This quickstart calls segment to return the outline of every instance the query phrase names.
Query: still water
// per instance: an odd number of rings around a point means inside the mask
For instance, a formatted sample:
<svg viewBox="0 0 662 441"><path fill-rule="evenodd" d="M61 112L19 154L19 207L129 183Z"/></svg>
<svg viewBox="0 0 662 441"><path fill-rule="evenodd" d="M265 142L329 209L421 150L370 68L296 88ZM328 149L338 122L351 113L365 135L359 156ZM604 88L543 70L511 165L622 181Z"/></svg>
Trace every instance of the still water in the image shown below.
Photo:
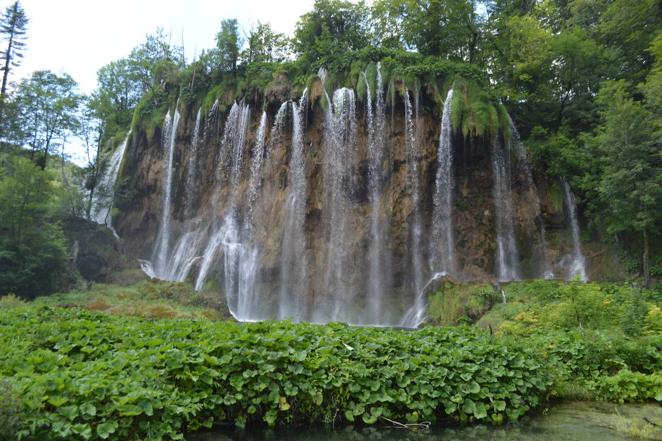
<svg viewBox="0 0 662 441"><path fill-rule="evenodd" d="M662 406L653 404L639 405L618 405L606 403L586 402L575 402L557 405L536 415L525 418L519 423L500 427L474 426L449 429L435 428L422 432L413 432L405 429L375 428L359 429L347 428L335 431L321 428L292 431L241 431L228 428L194 434L187 439L191 441L392 441L450 441L497 440L520 441L588 441L655 440L662 440Z"/></svg>

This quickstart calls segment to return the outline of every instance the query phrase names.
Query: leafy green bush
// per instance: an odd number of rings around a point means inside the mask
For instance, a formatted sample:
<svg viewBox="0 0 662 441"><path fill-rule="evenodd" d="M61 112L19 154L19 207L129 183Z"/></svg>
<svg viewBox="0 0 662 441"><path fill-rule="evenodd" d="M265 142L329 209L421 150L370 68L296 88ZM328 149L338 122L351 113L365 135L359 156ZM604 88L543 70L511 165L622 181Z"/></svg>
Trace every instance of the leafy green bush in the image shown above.
<svg viewBox="0 0 662 441"><path fill-rule="evenodd" d="M283 323L242 324L188 320L147 321L137 318L112 316L72 309L32 306L0 311L0 346L8 349L0 354L0 375L14 382L28 416L22 420L18 436L46 439L182 439L182 432L221 422L283 426L308 425L321 422L375 424L383 417L404 421L451 419L459 421L493 421L514 420L539 404L550 384L549 375L531 349L471 328L430 328L413 332L379 329L354 328L336 324L325 326Z"/></svg>
<svg viewBox="0 0 662 441"><path fill-rule="evenodd" d="M625 369L613 376L601 378L597 383L597 387L600 397L609 400L620 402L655 400L662 403L662 374L657 373L647 374L635 372Z"/></svg>

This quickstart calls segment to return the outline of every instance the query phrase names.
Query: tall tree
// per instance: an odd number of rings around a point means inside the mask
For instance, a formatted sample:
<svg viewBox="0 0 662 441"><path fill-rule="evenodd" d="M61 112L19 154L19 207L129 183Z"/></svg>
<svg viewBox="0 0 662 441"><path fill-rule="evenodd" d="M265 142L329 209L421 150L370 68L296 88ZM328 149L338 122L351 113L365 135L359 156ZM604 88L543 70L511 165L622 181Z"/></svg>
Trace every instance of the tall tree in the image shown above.
<svg viewBox="0 0 662 441"><path fill-rule="evenodd" d="M369 24L370 12L363 1L356 3L344 0L316 0L312 11L302 15L296 27L293 43L293 47L308 63L323 62L328 58L340 56L346 51L360 49L367 46L373 39Z"/></svg>
<svg viewBox="0 0 662 441"><path fill-rule="evenodd" d="M143 90L143 78L139 70L135 69L132 61L124 58L103 66L97 73L97 86L88 104L94 112L96 117L103 121L102 127L104 138L106 138L127 130L131 123L133 112L141 98Z"/></svg>
<svg viewBox="0 0 662 441"><path fill-rule="evenodd" d="M237 69L237 65L242 44L238 22L236 19L224 19L221 23L221 31L216 35L217 48L219 52L219 61L221 70L227 72L231 72L236 75Z"/></svg>
<svg viewBox="0 0 662 441"><path fill-rule="evenodd" d="M50 153L51 155L58 141L63 143L67 136L77 129L79 123L78 110L82 98L78 91L77 83L67 73L60 76L50 71L35 71L30 78L22 80L17 89L15 98L19 112L20 125L25 131L22 139L13 139L20 144L27 143L32 149L33 159L38 152L42 154L36 158L38 163L44 170Z"/></svg>
<svg viewBox="0 0 662 441"><path fill-rule="evenodd" d="M600 214L609 232L613 234L629 232L639 234L642 240L642 262L645 284L648 285L650 278L650 265L651 235L662 233L662 146L659 135L661 127L660 121L639 102L632 99L627 91L628 84L622 80L617 82L605 82L599 93L598 102L601 106L603 122L594 137L588 139L589 145L593 147L599 166L599 175L597 189L601 203L605 209Z"/></svg>
<svg viewBox="0 0 662 441"><path fill-rule="evenodd" d="M422 54L431 55L473 63L477 62L482 36L482 26L483 16L478 13L477 4L482 2L475 0L379 0L375 6L375 10L380 12L381 17L388 17L387 24L398 23L402 26L402 36L407 45L412 48L416 48ZM379 38L388 41L398 37L387 33ZM377 20L378 32L383 35L384 30L379 30L381 21Z"/></svg>
<svg viewBox="0 0 662 441"><path fill-rule="evenodd" d="M48 170L42 170L26 158L16 155L0 162L0 250L0 295L11 293L30 298L55 291L59 286L66 269L66 251L62 230L54 220L58 197L52 173Z"/></svg>
<svg viewBox="0 0 662 441"><path fill-rule="evenodd" d="M163 88L167 82L176 76L179 68L183 67L184 63L184 56L183 47L170 44L170 37L166 35L163 29L158 28L155 33L151 35L147 35L145 42L134 48L128 58L128 66L124 67L120 66L116 66L127 70L130 74L132 79L140 82L143 94L144 93Z"/></svg>
<svg viewBox="0 0 662 441"><path fill-rule="evenodd" d="M269 24L258 22L256 26L250 29L246 35L247 47L242 54L243 61L247 63L256 62L278 62L282 61L286 58L288 50L288 38L283 34L274 32Z"/></svg>
<svg viewBox="0 0 662 441"><path fill-rule="evenodd" d="M29 21L19 1L7 7L0 17L0 34L6 41L6 45L0 52L0 56L3 61L2 71L3 71L2 85L0 91L0 96L4 97L6 94L6 90L9 74L12 68L20 65L20 60L23 56L22 52L25 47L26 33L27 25Z"/></svg>

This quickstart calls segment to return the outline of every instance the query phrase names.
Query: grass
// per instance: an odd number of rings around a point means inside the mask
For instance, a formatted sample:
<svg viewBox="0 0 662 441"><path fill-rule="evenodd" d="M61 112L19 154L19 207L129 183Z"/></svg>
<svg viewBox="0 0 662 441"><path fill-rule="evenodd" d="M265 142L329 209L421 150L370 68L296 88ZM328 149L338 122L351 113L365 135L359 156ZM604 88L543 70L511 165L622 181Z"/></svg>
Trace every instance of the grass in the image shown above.
<svg viewBox="0 0 662 441"><path fill-rule="evenodd" d="M184 283L150 280L127 286L123 286L108 284L93 284L88 289L56 294L38 298L34 301L35 305L63 307L72 307L114 315L129 316L135 316L154 319L165 318L202 318L212 320L226 319L230 317L222 298L219 294L206 291L198 292L194 291L192 287ZM2 301L6 303L20 301L14 298Z"/></svg>

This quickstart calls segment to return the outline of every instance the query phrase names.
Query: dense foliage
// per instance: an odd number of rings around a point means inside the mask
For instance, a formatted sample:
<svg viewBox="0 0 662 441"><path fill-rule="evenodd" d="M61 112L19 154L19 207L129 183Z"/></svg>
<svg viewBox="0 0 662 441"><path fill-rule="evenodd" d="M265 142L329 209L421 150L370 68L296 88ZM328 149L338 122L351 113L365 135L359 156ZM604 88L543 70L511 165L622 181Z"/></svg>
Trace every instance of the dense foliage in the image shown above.
<svg viewBox="0 0 662 441"><path fill-rule="evenodd" d="M538 405L550 383L548 371L536 359L530 349L515 346L477 330L431 328L417 332L284 323L240 324L218 322L165 320L155 322L74 310L32 306L19 306L0 311L1 345L6 349L0 356L0 373L21 398L23 415L19 434L47 439L118 439L143 439L178 438L182 432L226 420L236 424L309 425L319 422L374 424L383 416L404 421L436 420L440 419L501 421L514 420Z"/></svg>
<svg viewBox="0 0 662 441"><path fill-rule="evenodd" d="M337 426L383 424L389 419L405 422L503 422L517 419L549 398L602 399L619 402L662 400L662 331L659 293L647 291L635 299L631 287L612 285L560 285L555 282L521 283L506 287L508 303L494 303L474 327L431 328L410 331L283 323L244 324L168 318L196 316L194 310L177 308L153 316L151 305L133 296L184 300L185 285L148 283L131 288L106 288L43 299L28 305L10 296L0 300L0 346L7 349L0 355L0 385L8 397L0 408L0 427L10 427L23 437L45 439L179 439L185 432L217 423L287 427L323 423ZM481 301L489 296L487 285L454 287ZM143 310L143 318L127 316L131 304ZM639 321L643 325L633 331L629 324Z"/></svg>
<svg viewBox="0 0 662 441"><path fill-rule="evenodd" d="M662 293L658 290L647 290L634 286L603 283L570 283L541 281L517 282L501 287L495 287L488 284L445 284L429 298L428 316L436 323L445 325L470 324L490 329L497 335L515 338L538 349L541 358L555 364L555 382L551 396L585 399L603 399L617 401L662 400L660 367L662 363Z"/></svg>
<svg viewBox="0 0 662 441"><path fill-rule="evenodd" d="M18 156L11 156L4 158L0 155L0 235L0 294L14 293L27 297L51 293L63 286L63 279L67 263L63 232L55 220L58 207L58 196L63 196L54 185L54 180L50 172L42 170L28 159Z"/></svg>

